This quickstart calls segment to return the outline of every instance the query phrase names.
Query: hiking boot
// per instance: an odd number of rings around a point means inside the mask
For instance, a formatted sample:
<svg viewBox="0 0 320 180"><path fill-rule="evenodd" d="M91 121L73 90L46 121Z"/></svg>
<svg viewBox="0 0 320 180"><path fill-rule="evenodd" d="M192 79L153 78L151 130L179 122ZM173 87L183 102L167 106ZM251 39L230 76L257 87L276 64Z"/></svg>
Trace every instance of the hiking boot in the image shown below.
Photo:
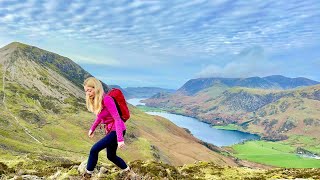
<svg viewBox="0 0 320 180"><path fill-rule="evenodd" d="M90 180L92 175L86 172L83 174L83 175L81 180Z"/></svg>
<svg viewBox="0 0 320 180"><path fill-rule="evenodd" d="M136 172L135 174L134 171L130 168L129 170L120 172L120 177L124 179L125 180L136 180L137 178Z"/></svg>

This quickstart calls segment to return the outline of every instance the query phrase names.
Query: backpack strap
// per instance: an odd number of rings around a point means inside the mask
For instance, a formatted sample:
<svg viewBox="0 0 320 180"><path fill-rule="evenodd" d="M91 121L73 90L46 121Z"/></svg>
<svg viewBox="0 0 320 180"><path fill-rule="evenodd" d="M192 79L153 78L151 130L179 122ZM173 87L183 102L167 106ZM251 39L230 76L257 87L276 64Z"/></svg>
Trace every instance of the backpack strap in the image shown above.
<svg viewBox="0 0 320 180"><path fill-rule="evenodd" d="M106 134L109 134L110 133L112 128L113 128L115 122L114 120L110 129L108 129L108 127L105 123Z"/></svg>
<svg viewBox="0 0 320 180"><path fill-rule="evenodd" d="M107 125L108 124L104 124L106 132L106 134L109 134L110 133L112 128L113 128L115 121L113 121L112 124L111 128L109 129ZM104 98L105 97L109 95L106 93L103 94L103 100ZM113 99L113 98L112 97L112 99ZM103 103L103 105L104 105L104 104Z"/></svg>

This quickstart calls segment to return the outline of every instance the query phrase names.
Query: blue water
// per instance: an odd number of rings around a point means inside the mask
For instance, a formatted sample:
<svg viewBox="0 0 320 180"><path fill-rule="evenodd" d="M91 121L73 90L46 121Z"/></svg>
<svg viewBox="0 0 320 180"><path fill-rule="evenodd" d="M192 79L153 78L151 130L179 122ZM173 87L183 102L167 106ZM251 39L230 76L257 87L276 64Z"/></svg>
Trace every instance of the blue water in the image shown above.
<svg viewBox="0 0 320 180"><path fill-rule="evenodd" d="M161 116L169 120L178 126L181 127L189 129L192 134L197 138L205 142L207 142L213 144L217 146L227 146L239 143L245 140L250 140L259 139L259 137L260 136L251 134L238 131L223 130L212 128L209 124L205 123L202 122L194 118L162 112L147 112L148 114ZM130 99L128 102L138 102L142 99L131 101L134 99ZM136 104L130 103L134 105Z"/></svg>
<svg viewBox="0 0 320 180"><path fill-rule="evenodd" d="M140 100L144 100L146 98L131 98L133 99L129 99L126 101L135 106L140 105L145 105L145 103L140 102Z"/></svg>

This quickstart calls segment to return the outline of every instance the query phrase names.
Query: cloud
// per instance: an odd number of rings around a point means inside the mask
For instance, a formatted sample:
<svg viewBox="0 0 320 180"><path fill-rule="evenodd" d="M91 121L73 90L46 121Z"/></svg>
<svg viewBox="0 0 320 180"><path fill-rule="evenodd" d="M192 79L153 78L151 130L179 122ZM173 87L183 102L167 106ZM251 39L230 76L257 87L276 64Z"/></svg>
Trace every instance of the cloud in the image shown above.
<svg viewBox="0 0 320 180"><path fill-rule="evenodd" d="M12 36L17 35L34 38L54 38L58 36L78 40L103 43L107 45L119 48L124 47L137 51L143 51L156 56L178 56L203 55L214 56L223 52L239 53L245 47L258 44L269 52L276 52L291 48L296 48L318 43L320 39L320 26L318 19L320 19L320 1L315 0L297 1L288 2L272 0L266 1L230 1L226 0L214 1L197 0L189 1L132 0L112 1L91 1L79 0L66 3L60 0L54 1L37 1L33 0L17 1L1 0L0 5L0 26Z"/></svg>
<svg viewBox="0 0 320 180"><path fill-rule="evenodd" d="M121 62L113 58L109 57L98 57L100 58L87 56L79 55L69 55L67 56L75 62L81 64L96 64L100 65L117 66L121 66Z"/></svg>
<svg viewBox="0 0 320 180"><path fill-rule="evenodd" d="M282 72L282 65L269 59L265 54L264 49L258 46L246 48L236 55L229 57L227 61L228 63L223 66L219 65L212 64L207 66L203 68L200 72L196 73L196 77L226 77L230 78L241 77L264 76L278 74L283 74L286 72Z"/></svg>
<svg viewBox="0 0 320 180"><path fill-rule="evenodd" d="M320 77L314 67L318 67L318 61L311 62L319 54L312 56L308 53L302 53L302 60L292 64L290 54L284 58L275 59L268 57L277 54L284 54L294 50L302 50L307 47L319 47L320 38L320 0L293 0L289 2L272 0L261 1L203 0L181 1L147 0L119 0L115 1L75 0L66 2L62 0L51 1L37 0L0 0L0 44L5 45L12 41L19 41L31 44L66 56L83 65L115 67L121 71L125 69L150 69L155 72L164 72L154 76L150 75L150 80L136 76L143 81L137 82L132 78L132 84L137 83L143 84L148 81L171 83L172 86L176 86L176 82L165 80L171 77L185 80L195 74L199 76L221 76L225 77L262 76L270 74L282 74L286 72L301 74L308 68L309 76ZM305 54L311 61L304 61ZM160 74L164 79L155 79ZM149 72L139 72L143 74L149 76ZM284 67L291 67L285 71ZM127 73L127 77L133 76ZM200 69L201 64L205 65ZM318 52L318 48L314 52Z"/></svg>

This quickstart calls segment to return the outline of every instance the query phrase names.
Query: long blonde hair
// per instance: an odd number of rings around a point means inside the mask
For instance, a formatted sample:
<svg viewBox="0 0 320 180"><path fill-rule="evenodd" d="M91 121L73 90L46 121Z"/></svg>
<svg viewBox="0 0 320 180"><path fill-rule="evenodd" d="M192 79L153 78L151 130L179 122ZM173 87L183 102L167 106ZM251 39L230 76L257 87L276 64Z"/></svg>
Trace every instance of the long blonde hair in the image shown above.
<svg viewBox="0 0 320 180"><path fill-rule="evenodd" d="M101 112L102 108L102 103L104 91L102 84L99 80L93 77L89 77L84 81L83 86L90 87L94 88L95 94L95 96L92 100L87 94L86 97L86 106L88 110L88 111L92 112L97 115L98 114Z"/></svg>

